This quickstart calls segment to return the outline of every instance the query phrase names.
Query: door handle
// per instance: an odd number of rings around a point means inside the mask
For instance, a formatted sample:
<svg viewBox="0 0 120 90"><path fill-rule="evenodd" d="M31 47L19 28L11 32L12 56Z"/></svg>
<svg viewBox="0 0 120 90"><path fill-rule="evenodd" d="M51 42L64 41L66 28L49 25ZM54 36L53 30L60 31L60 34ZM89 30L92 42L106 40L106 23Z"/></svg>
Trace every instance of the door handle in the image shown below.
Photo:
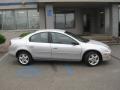
<svg viewBox="0 0 120 90"><path fill-rule="evenodd" d="M57 48L52 48L55 49L59 49Z"/></svg>
<svg viewBox="0 0 120 90"><path fill-rule="evenodd" d="M29 46L30 48L34 48L34 46Z"/></svg>

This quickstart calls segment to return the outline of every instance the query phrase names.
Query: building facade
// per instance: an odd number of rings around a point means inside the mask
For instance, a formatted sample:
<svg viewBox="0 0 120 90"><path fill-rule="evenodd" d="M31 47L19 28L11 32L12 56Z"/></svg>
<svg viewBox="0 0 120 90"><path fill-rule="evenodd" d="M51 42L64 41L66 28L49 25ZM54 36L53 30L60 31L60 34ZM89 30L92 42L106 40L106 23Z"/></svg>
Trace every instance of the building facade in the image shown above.
<svg viewBox="0 0 120 90"><path fill-rule="evenodd" d="M120 20L119 15L120 17L120 11L119 7L120 7L119 3L120 1L118 0L3 0L5 1L0 1L0 30L20 30L47 29L54 29L52 28L59 29L64 29L76 34L85 34L89 35L94 34L98 34L111 35L117 37L120 35L120 23L119 25Z"/></svg>

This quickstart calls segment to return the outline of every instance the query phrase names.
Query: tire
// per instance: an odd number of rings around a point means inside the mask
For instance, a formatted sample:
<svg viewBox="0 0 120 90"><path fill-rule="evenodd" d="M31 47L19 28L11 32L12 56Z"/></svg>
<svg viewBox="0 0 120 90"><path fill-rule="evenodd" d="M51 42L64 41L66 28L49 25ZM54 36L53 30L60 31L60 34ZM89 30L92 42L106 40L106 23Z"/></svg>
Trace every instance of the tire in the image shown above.
<svg viewBox="0 0 120 90"><path fill-rule="evenodd" d="M100 54L94 51L89 51L91 52L86 53L84 59L86 65L93 67L99 64L100 63L102 58L101 58Z"/></svg>
<svg viewBox="0 0 120 90"><path fill-rule="evenodd" d="M32 61L32 57L28 52L24 51L20 51L17 56L18 62L22 65L29 65Z"/></svg>

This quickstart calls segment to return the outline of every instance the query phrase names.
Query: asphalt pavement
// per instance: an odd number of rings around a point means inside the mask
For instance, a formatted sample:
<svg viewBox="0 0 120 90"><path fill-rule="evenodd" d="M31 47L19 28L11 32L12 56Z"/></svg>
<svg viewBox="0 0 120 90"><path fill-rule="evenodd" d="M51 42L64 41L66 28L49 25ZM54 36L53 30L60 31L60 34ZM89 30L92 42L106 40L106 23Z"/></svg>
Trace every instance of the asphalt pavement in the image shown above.
<svg viewBox="0 0 120 90"><path fill-rule="evenodd" d="M94 67L89 67L80 62L39 62L35 62L31 65L27 66L23 66L19 64L16 60L16 58L7 54L3 57L0 60L0 90L120 90L120 61L119 57L120 49L119 50L120 46L111 46L114 56L116 57L112 57L111 60L105 62L98 66Z"/></svg>

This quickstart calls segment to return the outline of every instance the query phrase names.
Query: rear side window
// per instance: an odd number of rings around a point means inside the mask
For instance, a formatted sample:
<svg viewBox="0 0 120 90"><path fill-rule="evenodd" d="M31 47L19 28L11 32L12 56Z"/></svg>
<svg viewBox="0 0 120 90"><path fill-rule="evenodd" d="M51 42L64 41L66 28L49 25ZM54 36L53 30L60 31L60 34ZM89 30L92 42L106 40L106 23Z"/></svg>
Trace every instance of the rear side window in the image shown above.
<svg viewBox="0 0 120 90"><path fill-rule="evenodd" d="M31 36L30 38L30 42L35 42L44 43L48 43L48 33L44 32L46 33L39 33Z"/></svg>

